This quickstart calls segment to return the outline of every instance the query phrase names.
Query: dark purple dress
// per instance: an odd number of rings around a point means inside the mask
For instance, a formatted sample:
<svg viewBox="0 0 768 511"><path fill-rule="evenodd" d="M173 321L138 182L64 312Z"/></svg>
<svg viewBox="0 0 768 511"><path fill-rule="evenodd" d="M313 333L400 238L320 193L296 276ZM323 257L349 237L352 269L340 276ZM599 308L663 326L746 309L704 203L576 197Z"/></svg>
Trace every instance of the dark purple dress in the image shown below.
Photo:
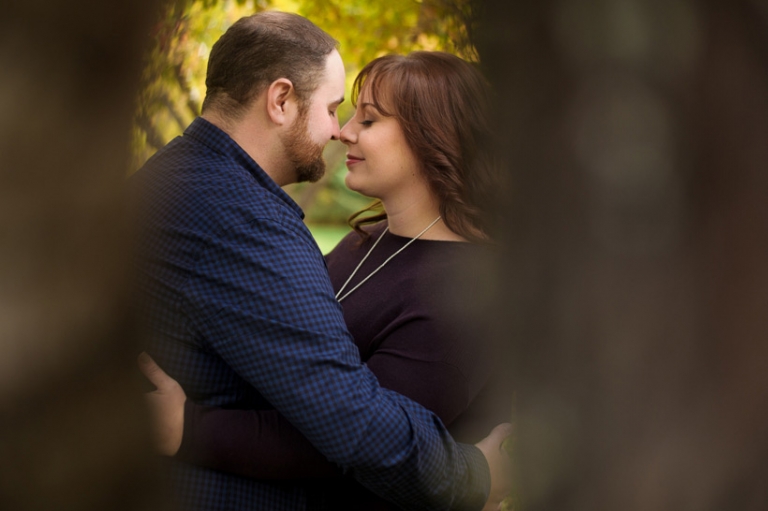
<svg viewBox="0 0 768 511"><path fill-rule="evenodd" d="M360 351L361 358L376 375L382 387L399 392L433 411L447 426L453 437L459 442L474 443L482 438L498 423L509 419L509 410L491 398L491 391L500 387L492 382L494 352L483 324L468 318L483 284L473 273L478 267L478 259L488 255L488 249L469 243L417 239L342 302L346 323ZM330 509L397 509L366 490L350 478L339 477L340 471L326 460L275 410L225 410L200 406L188 402L185 412L184 440L177 456L181 460L247 476L268 479L324 478L321 502ZM384 230L384 223L369 228L373 236L361 244L357 233L348 234L325 259L335 291L339 289ZM346 293L410 240L387 232L346 288Z"/></svg>

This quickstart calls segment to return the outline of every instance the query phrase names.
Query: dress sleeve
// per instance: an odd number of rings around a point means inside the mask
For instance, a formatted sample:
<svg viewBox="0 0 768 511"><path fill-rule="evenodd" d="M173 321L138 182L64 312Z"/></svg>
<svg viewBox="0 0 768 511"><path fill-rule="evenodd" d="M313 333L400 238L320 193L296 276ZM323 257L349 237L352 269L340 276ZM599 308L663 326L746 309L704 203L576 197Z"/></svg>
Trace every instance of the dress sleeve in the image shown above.
<svg viewBox="0 0 768 511"><path fill-rule="evenodd" d="M406 509L481 509L486 500L489 486L489 470L482 453L473 446L455 443L437 416L400 394L381 388L373 373L361 363L358 352L345 326L340 306L334 297L322 257L313 242L297 234L294 227L275 220L262 220L232 226L207 241L208 249L201 255L185 288L184 311L197 335L206 340L206 350L256 390L315 446L327 459L380 496Z"/></svg>
<svg viewBox="0 0 768 511"><path fill-rule="evenodd" d="M182 443L176 458L186 462L222 471L253 478L270 480L337 477L342 475L342 471L332 464L294 427L276 410L236 410L205 406L187 400L184 412L184 433Z"/></svg>

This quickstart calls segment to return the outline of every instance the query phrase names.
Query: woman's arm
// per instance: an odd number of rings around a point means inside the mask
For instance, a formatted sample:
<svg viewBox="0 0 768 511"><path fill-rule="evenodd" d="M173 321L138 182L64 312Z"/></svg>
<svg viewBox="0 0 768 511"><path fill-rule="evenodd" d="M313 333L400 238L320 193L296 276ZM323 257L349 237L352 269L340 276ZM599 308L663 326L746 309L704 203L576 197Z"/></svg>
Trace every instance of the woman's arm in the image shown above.
<svg viewBox="0 0 768 511"><path fill-rule="evenodd" d="M258 479L284 479L334 477L342 472L329 462L276 410L240 410L216 408L200 405L186 399L186 394L180 385L163 371L147 354L143 353L139 358L139 368L157 389L146 395L153 423L153 435L156 448L162 455L173 456L182 461Z"/></svg>
<svg viewBox="0 0 768 511"><path fill-rule="evenodd" d="M341 471L325 459L300 432L296 429L276 410L233 410L197 405L188 400L184 412L184 433L180 448L176 455L177 459L194 464L258 479L287 479L333 477L341 475Z"/></svg>

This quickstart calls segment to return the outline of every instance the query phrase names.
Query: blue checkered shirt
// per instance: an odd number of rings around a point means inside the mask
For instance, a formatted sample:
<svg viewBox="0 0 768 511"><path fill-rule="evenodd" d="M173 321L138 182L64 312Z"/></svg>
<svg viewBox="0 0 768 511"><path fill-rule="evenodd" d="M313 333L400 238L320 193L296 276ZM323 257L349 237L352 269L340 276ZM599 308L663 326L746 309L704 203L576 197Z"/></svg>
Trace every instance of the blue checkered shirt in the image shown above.
<svg viewBox="0 0 768 511"><path fill-rule="evenodd" d="M381 388L372 373L363 365L344 323L341 307L335 299L321 252L303 223L303 212L227 134L200 117L186 131L151 158L131 180L140 214L138 271L150 353L181 384L191 399L207 405L248 409L276 408L331 461L376 493L407 509L480 509L485 502L489 477L487 464L477 448L454 443L439 419L421 406L396 393ZM179 506L185 510L308 510L322 502L311 483L255 480L172 461L172 477Z"/></svg>

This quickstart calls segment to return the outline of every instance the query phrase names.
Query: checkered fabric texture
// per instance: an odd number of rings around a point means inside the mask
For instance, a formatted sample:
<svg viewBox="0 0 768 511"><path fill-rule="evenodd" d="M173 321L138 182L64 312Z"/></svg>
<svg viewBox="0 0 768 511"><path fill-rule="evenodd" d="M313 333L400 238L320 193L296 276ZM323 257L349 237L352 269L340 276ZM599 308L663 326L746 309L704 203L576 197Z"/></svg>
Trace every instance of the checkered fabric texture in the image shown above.
<svg viewBox="0 0 768 511"><path fill-rule="evenodd" d="M148 351L169 374L179 381L191 399L206 405L248 409L276 408L331 461L376 493L406 509L481 509L488 491L489 471L482 454L474 447L454 443L438 418L416 403L380 387L371 372L362 364L334 296L321 252L303 222L303 212L228 135L200 117L184 133L156 154L131 180L140 219L137 266L142 294L141 311L147 327ZM171 471L180 510L297 510L314 508L316 485L254 480L173 461Z"/></svg>

